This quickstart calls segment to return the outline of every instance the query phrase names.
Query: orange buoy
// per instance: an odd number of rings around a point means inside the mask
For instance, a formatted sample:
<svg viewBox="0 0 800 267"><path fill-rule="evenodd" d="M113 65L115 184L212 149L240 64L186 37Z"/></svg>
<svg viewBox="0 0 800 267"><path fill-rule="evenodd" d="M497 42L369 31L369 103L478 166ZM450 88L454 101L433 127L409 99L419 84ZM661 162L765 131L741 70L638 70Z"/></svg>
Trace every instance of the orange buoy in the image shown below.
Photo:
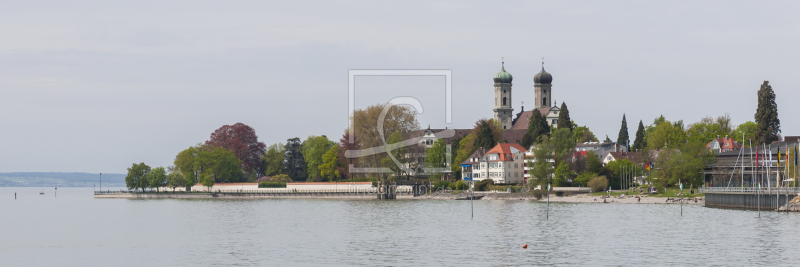
<svg viewBox="0 0 800 267"><path fill-rule="evenodd" d="M527 249L527 246L529 245L525 244L522 246L523 249Z"/></svg>

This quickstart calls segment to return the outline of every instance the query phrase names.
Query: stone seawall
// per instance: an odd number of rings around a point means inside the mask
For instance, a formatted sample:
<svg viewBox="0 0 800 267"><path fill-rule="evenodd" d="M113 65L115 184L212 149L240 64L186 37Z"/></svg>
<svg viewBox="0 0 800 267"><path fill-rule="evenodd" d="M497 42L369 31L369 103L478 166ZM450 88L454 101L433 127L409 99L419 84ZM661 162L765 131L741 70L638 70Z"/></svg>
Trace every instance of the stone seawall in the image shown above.
<svg viewBox="0 0 800 267"><path fill-rule="evenodd" d="M97 199L377 199L377 195L373 194L340 194L330 193L308 194L232 194L230 193L220 194L184 193L124 193L120 194L103 194L93 195ZM415 199L412 195L397 195L397 199Z"/></svg>

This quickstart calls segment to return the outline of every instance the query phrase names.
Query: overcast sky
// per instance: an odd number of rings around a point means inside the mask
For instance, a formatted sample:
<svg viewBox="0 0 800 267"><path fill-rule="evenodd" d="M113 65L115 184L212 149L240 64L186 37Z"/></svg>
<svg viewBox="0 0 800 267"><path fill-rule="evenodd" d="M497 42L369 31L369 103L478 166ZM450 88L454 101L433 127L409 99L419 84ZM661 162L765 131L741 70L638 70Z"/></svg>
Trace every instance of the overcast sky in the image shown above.
<svg viewBox="0 0 800 267"><path fill-rule="evenodd" d="M144 162L152 166L170 166L177 152L206 139L219 126L241 122L252 126L265 144L284 142L288 138L322 134L338 139L347 125L348 69L447 69L453 72L453 124L444 124L444 77L357 77L356 108L384 102L396 96L416 96L423 102L420 126L470 128L476 120L493 116L493 78L504 56L506 69L513 75L513 106L516 114L524 100L528 111L534 103L532 76L541 69L541 57L545 59L545 69L554 76L552 95L559 105L565 100L575 123L588 126L600 139L617 137L623 114L627 114L630 136L634 136L639 119L648 124L661 113L669 120L684 120L687 124L705 117L730 113L735 124L753 119L757 102L756 93L763 80L769 80L776 93L783 135L800 135L800 127L789 115L800 113L800 58L800 6L799 2L739 1L627 1L543 2L521 1L450 2L412 1L317 2L135 1L127 5L105 1L70 3L66 1L4 1L0 16L0 171L93 172L124 173L133 162Z"/></svg>

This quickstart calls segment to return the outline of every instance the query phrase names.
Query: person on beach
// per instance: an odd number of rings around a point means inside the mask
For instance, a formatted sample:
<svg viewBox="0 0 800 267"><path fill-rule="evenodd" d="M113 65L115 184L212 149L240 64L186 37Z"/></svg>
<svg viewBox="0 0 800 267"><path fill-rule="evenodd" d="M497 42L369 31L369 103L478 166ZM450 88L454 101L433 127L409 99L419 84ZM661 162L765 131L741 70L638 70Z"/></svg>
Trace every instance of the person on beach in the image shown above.
<svg viewBox="0 0 800 267"><path fill-rule="evenodd" d="M597 198L595 196L594 198L594 202L597 202Z"/></svg>
<svg viewBox="0 0 800 267"><path fill-rule="evenodd" d="M640 203L640 197L639 196L635 197L637 198L637 203Z"/></svg>

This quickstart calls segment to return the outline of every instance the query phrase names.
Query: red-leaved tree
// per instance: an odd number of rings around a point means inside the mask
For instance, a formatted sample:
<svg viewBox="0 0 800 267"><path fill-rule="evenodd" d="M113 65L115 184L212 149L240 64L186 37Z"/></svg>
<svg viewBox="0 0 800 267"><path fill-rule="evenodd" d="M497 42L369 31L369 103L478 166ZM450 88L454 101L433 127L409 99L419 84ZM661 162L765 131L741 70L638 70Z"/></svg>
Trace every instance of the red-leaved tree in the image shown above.
<svg viewBox="0 0 800 267"><path fill-rule="evenodd" d="M237 123L233 125L225 125L214 131L211 135L209 140L205 142L205 145L220 147L228 149L234 152L235 156L241 160L241 168L248 173L262 174L260 159L266 153L266 146L263 142L259 142L256 134L253 128L243 123Z"/></svg>

